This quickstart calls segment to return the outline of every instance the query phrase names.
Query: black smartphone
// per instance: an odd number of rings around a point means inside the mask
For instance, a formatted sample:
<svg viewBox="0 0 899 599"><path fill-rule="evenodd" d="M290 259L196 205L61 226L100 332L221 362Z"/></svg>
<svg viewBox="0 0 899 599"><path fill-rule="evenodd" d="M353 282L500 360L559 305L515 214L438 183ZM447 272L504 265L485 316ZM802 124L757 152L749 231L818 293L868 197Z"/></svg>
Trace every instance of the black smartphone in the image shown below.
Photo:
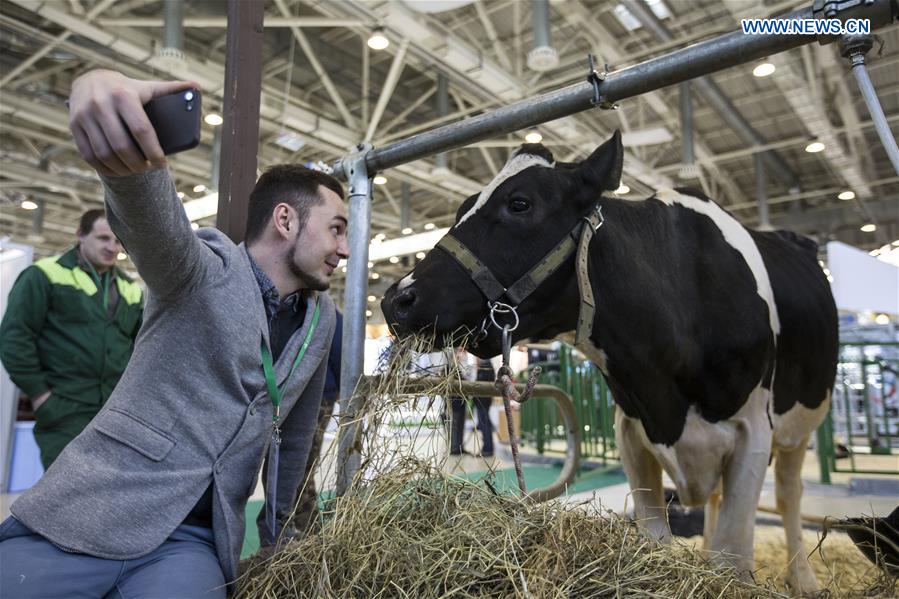
<svg viewBox="0 0 899 599"><path fill-rule="evenodd" d="M155 131L164 154L168 155L194 148L200 143L201 96L199 90L193 89L188 89L171 94L155 98L143 106L145 111Z"/></svg>

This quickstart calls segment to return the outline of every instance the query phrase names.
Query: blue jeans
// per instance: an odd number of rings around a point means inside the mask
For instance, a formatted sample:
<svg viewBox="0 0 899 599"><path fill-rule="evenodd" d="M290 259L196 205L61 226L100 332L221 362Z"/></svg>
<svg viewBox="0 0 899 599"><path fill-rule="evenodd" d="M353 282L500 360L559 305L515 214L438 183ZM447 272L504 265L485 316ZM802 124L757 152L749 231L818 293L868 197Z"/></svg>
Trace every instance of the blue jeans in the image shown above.
<svg viewBox="0 0 899 599"><path fill-rule="evenodd" d="M10 517L0 525L0 595L3 599L38 598L170 599L179 598L223 599L226 595L224 577L216 555L211 529L187 525L180 525L162 545L143 557L129 560L113 560L62 551L43 537L34 533L14 518Z"/></svg>

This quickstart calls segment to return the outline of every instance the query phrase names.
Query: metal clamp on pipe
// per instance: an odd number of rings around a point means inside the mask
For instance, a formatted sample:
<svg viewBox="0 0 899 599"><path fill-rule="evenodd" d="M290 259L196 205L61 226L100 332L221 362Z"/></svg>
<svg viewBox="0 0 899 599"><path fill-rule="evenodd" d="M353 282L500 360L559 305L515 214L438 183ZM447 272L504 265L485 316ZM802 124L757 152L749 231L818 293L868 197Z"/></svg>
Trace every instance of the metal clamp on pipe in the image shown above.
<svg viewBox="0 0 899 599"><path fill-rule="evenodd" d="M596 67L594 55L588 53L588 71L587 82L593 86L593 98L591 103L596 107L603 109L617 109L618 105L603 99L601 91L601 82L605 79L608 69L608 64L605 71L598 71Z"/></svg>
<svg viewBox="0 0 899 599"><path fill-rule="evenodd" d="M872 30L879 24L883 26L899 18L899 8L893 0L814 0L811 10L811 17L818 19L838 19L844 23L850 19L868 19L872 25ZM840 36L826 35L820 35L817 40L822 46L840 40Z"/></svg>

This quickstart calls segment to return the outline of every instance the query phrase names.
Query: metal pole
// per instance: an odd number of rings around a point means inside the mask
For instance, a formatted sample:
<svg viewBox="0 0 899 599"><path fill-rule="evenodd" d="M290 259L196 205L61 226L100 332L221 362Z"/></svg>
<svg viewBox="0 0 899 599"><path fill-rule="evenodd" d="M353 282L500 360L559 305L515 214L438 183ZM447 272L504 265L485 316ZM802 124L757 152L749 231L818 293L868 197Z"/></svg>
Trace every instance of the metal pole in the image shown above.
<svg viewBox="0 0 899 599"><path fill-rule="evenodd" d="M757 153L754 157L756 176L756 195L758 204L759 216L758 230L771 230L767 198L765 162L761 154Z"/></svg>
<svg viewBox="0 0 899 599"><path fill-rule="evenodd" d="M406 163L416 159L456 148L590 109L593 105L594 87L585 81L455 123L422 133L372 151L366 158L367 171L373 172ZM811 36L743 35L741 31L736 31L606 75L599 89L604 101L613 102L625 99L808 44L817 39ZM842 18L869 18L872 30L889 24L894 17L890 0L875 0L869 5L858 4L836 16ZM786 18L809 19L816 16L811 7L789 14ZM338 162L334 167L336 176L346 178Z"/></svg>
<svg viewBox="0 0 899 599"><path fill-rule="evenodd" d="M689 180L699 178L699 167L695 164L693 116L693 109L691 85L691 81L687 81L680 84L679 92L681 125L682 149L682 162L678 174L679 178L683 180Z"/></svg>
<svg viewBox="0 0 899 599"><path fill-rule="evenodd" d="M899 147L895 138L892 133L865 66L865 56L867 52L874 45L871 36L844 36L841 41L843 56L850 58L852 65L852 71L871 115L876 131L897 174L899 174Z"/></svg>
<svg viewBox="0 0 899 599"><path fill-rule="evenodd" d="M366 156L372 146L363 143L357 153L344 158L344 168L349 180L349 226L348 233L350 249L345 286L342 357L340 384L340 430L338 444L338 457L336 491L338 495L344 495L349 488L361 462L357 444L361 431L361 424L357 419L365 396L353 394L363 370L365 330L365 314L368 283L368 250L370 239L371 197L371 184L366 166Z"/></svg>

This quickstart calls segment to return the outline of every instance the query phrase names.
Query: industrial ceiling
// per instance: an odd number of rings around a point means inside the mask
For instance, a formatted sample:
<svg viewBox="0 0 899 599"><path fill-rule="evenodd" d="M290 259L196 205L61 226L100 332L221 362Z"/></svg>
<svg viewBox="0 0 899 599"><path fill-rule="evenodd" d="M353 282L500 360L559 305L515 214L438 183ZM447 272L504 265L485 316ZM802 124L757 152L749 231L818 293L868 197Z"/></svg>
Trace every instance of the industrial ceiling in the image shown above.
<svg viewBox="0 0 899 599"><path fill-rule="evenodd" d="M377 146L585 79L589 52L614 71L739 28L740 18L776 16L810 4L796 1L680 0L550 0L545 30L537 3L521 0L389 0L275 0L266 2L258 169L282 162L332 162L361 140ZM695 166L684 168L679 85L623 101L616 110L597 109L386 171L386 183L375 186L371 234L387 240L451 224L460 202L488 182L529 132L537 131L559 160L580 159L618 128L625 134L625 199L640 199L662 186L699 186L748 226L758 226L756 155L769 155L764 187L772 225L812 235L821 243L836 239L872 251L899 238L899 179L876 135L870 115L837 44L815 44L769 58L776 71L765 77L753 76L754 63L731 68L691 85ZM205 112L221 112L224 77L227 2L223 0L59 0L52 2L7 0L0 7L0 237L34 246L37 256L59 253L71 244L79 213L102 204L97 176L79 158L67 128L66 97L73 77L93 67L113 68L139 78L192 78L202 83ZM868 69L894 136L899 132L899 28L895 24L877 32L884 45L868 54ZM204 124L202 146L170 159L171 167L185 202L205 197L215 188L216 127ZM374 298L414 262L415 255L374 263L370 283ZM366 41L378 26L390 42L384 50L371 50ZM823 152L805 151L813 140L824 142ZM200 225L214 225L214 215L199 218ZM840 200L838 194L853 191L854 199ZM877 225L872 233L859 230L863 224ZM183 24L182 43L173 22Z"/></svg>

